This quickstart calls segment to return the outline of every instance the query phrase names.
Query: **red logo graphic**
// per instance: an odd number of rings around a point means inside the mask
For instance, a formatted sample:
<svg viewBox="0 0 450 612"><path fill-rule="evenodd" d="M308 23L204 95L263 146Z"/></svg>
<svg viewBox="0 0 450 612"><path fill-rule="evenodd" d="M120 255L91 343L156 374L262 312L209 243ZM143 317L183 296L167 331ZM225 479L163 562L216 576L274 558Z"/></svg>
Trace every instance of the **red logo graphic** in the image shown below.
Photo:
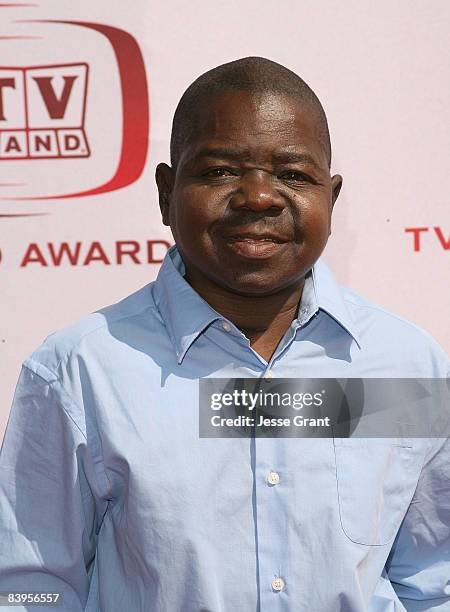
<svg viewBox="0 0 450 612"><path fill-rule="evenodd" d="M404 231L413 235L413 250L417 252L422 250L422 243L421 238L423 233L428 233L432 228L442 249L446 250L450 250L450 235L447 239L441 227L437 226L432 227L434 228L426 227L413 227L405 228Z"/></svg>
<svg viewBox="0 0 450 612"><path fill-rule="evenodd" d="M84 127L86 104L88 67L86 63L23 68L0 68L0 159L27 159L89 157L90 153Z"/></svg>
<svg viewBox="0 0 450 612"><path fill-rule="evenodd" d="M58 200L98 195L123 188L137 181L144 170L149 145L149 100L145 63L138 43L131 33L116 27L91 22L46 20L21 20L13 23L29 24L29 35L19 33L1 37L12 52L10 58L17 54L11 47L16 46L18 59L16 64L0 67L0 164L2 172L0 179L0 200L7 201L6 210L0 212L0 218L45 214L37 210L11 210L12 203L21 201ZM61 34L76 43L84 40L83 30L89 35L89 44L84 47L78 46L77 57L40 65L29 65L19 59L22 52L21 42L27 38L36 48L37 56L45 49L47 57L52 48L57 52ZM113 60L105 62L104 41L108 44ZM108 113L98 111L108 100ZM79 48L85 49L85 58L79 55ZM61 160L67 170L61 172ZM55 168L48 164L54 159ZM102 52L98 55L94 52L98 48Z"/></svg>

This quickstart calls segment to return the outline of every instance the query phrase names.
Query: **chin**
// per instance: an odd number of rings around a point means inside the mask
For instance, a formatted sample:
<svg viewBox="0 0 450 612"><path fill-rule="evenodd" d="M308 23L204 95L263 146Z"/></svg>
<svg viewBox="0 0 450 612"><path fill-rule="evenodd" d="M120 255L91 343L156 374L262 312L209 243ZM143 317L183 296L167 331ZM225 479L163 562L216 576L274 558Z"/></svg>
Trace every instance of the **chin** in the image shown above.
<svg viewBox="0 0 450 612"><path fill-rule="evenodd" d="M260 280L251 282L247 279L237 283L237 280L222 283L224 287L233 292L241 295L250 296L264 296L276 293L289 284L284 285L280 285L279 280L275 281L269 281L265 282Z"/></svg>

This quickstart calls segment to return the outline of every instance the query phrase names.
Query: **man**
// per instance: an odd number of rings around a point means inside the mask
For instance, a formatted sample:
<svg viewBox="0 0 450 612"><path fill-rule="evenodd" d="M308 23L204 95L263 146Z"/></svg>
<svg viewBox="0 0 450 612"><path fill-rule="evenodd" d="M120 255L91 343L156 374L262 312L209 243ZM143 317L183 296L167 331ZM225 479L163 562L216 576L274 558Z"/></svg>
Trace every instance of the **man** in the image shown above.
<svg viewBox="0 0 450 612"><path fill-rule="evenodd" d="M163 223L170 226L176 243L167 253L156 280L125 299L88 316L67 329L51 335L23 364L1 454L0 590L62 593L64 610L178 612L335 612L450 611L450 511L449 446L445 439L414 439L409 445L385 438L359 439L257 437L199 438L199 379L207 378L446 377L450 369L448 357L424 331L338 286L320 256L330 234L332 211L343 181L340 175L330 176L331 149L325 114L315 94L296 74L264 58L246 58L217 67L199 77L184 94L175 113L171 143L171 166L159 163L156 173Z"/></svg>

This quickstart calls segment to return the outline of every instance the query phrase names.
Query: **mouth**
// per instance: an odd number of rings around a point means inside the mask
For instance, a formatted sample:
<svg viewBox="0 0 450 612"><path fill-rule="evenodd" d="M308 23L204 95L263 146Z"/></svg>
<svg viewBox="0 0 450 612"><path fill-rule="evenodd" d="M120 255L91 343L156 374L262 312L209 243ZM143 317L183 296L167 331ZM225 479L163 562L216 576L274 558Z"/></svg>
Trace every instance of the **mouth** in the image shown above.
<svg viewBox="0 0 450 612"><path fill-rule="evenodd" d="M253 259L258 258L264 258L272 256L282 249L287 242L277 237L265 235L263 236L245 234L237 236L232 236L224 237L228 248L241 257Z"/></svg>
<svg viewBox="0 0 450 612"><path fill-rule="evenodd" d="M278 239L266 237L244 236L232 236L227 238L228 242L234 242L238 241L241 242L258 243L256 244L268 242L279 244L283 243Z"/></svg>

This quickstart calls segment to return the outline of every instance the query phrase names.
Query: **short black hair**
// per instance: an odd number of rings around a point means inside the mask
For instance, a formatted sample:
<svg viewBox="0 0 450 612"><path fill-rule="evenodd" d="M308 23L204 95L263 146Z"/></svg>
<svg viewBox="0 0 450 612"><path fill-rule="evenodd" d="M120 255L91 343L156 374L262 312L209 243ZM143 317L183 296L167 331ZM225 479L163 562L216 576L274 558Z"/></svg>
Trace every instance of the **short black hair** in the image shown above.
<svg viewBox="0 0 450 612"><path fill-rule="evenodd" d="M239 91L247 91L251 93L261 93L266 92L289 95L297 99L317 116L318 136L325 148L329 167L331 163L331 146L327 118L321 103L316 95L306 82L295 73L284 66L268 59L261 57L247 57L220 65L200 75L187 89L182 96L177 106L173 120L170 147L171 164L175 169L186 143L195 129L197 113L207 98L217 93L221 93L232 90Z"/></svg>

